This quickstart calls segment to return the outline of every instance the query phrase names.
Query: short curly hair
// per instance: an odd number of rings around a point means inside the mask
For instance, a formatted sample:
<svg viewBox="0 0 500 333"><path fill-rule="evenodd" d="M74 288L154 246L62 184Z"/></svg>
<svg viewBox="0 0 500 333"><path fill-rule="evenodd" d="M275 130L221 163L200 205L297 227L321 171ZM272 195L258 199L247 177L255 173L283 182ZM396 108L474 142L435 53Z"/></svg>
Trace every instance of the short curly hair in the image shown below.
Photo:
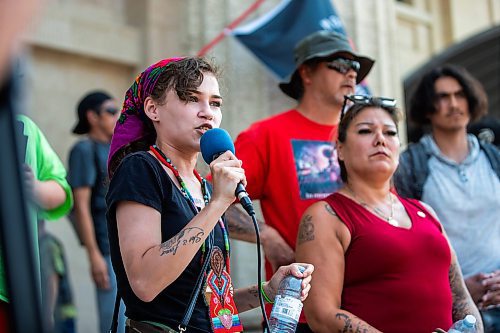
<svg viewBox="0 0 500 333"><path fill-rule="evenodd" d="M445 77L451 77L458 81L463 90L468 102L470 118L472 123L477 120L487 113L488 107L487 97L484 89L477 79L474 78L465 68L453 65L443 65L445 66L435 68L423 76L415 92L411 98L408 113L410 121L417 125L421 126L431 124L428 116L437 112L435 105L437 97L434 86L436 81L440 78Z"/></svg>
<svg viewBox="0 0 500 333"><path fill-rule="evenodd" d="M203 58L195 57L187 57L177 61L173 61L168 63L165 70L160 74L150 95L155 102L162 104L166 102L166 96L169 91L175 91L180 100L188 104L188 98L190 91L196 90L202 83L206 74L210 74L214 76L218 79L220 76L220 70L213 62ZM111 178L121 162L123 158L129 154L139 151L146 151L156 142L157 134L152 121L147 117L143 117L144 131L143 136L139 139L131 142L118 149L109 161L109 174Z"/></svg>

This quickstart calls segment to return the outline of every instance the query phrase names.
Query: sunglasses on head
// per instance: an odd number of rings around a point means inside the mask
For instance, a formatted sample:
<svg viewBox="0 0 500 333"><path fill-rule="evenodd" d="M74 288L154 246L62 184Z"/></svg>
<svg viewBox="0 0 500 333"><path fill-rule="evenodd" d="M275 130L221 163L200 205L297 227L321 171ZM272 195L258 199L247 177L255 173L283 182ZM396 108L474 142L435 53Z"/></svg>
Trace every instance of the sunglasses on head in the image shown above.
<svg viewBox="0 0 500 333"><path fill-rule="evenodd" d="M346 74L351 69L358 73L360 69L360 63L357 61L349 59L343 58L338 58L329 61L325 61L328 68L336 71L342 74Z"/></svg>
<svg viewBox="0 0 500 333"><path fill-rule="evenodd" d="M341 111L340 119L341 121L348 110L346 110L347 102L350 101L353 103L349 108L353 105L361 105L377 107L383 108L390 111L394 110L396 106L396 100L391 98L381 97L377 97L362 95L344 95L344 102Z"/></svg>

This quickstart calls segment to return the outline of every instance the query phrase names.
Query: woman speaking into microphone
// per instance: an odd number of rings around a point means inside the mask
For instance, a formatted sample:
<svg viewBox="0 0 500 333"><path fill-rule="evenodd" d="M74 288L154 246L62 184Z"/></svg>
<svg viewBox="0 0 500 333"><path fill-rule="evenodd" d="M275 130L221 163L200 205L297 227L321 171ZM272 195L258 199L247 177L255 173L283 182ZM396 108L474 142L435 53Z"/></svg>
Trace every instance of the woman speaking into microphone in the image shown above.
<svg viewBox="0 0 500 333"><path fill-rule="evenodd" d="M110 183L107 199L108 211L107 216L112 262L117 277L118 291L126 306L127 330L131 332L243 332L238 313L259 306L258 293L263 292L270 301L274 298L280 281L289 274L302 278L302 299L307 298L313 265L300 264L307 269L301 274L296 264L281 267L271 279L261 285L233 290L230 275L230 249L227 228L222 216L235 199L235 189L240 182L245 185L246 181L240 161L229 151L223 153L210 164L213 188L200 176L195 167L200 149L200 138L207 130L219 127L222 118L221 109L222 101L215 67L203 59L186 57L166 59L151 66L139 75L126 94L121 115L116 126L111 145L108 168Z"/></svg>

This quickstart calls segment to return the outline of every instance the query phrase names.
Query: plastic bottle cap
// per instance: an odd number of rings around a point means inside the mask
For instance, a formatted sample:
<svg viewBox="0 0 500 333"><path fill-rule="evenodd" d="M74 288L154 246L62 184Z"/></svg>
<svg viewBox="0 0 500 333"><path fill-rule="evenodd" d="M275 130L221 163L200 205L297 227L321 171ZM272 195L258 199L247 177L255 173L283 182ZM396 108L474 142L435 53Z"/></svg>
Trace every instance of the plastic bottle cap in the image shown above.
<svg viewBox="0 0 500 333"><path fill-rule="evenodd" d="M464 322L467 326L471 327L475 325L476 323L476 318L472 315L468 315L464 318Z"/></svg>

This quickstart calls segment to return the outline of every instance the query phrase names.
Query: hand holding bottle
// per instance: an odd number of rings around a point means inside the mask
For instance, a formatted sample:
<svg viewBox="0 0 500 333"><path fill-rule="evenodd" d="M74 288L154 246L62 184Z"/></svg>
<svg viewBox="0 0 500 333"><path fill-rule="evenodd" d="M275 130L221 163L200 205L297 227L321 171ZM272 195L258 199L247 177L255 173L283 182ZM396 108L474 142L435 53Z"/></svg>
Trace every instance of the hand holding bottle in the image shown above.
<svg viewBox="0 0 500 333"><path fill-rule="evenodd" d="M303 301L307 298L310 287L310 282L312 277L312 273L314 270L314 266L310 264L300 263L295 263L288 265L279 267L269 281L265 283L264 290L266 294L270 299L272 301L274 301L280 284L282 280L289 276L294 276L303 280L301 286L302 290L300 300ZM302 271L298 268L300 267L305 269Z"/></svg>
<svg viewBox="0 0 500 333"><path fill-rule="evenodd" d="M305 272L307 268L311 274L314 266L310 265L306 268L305 265L301 266L291 265L293 275L291 274L285 276L279 284L278 290L275 299L269 322L270 327L269 328L271 333L291 333L295 332L303 305L302 302L307 296L310 287L309 282L312 277Z"/></svg>

